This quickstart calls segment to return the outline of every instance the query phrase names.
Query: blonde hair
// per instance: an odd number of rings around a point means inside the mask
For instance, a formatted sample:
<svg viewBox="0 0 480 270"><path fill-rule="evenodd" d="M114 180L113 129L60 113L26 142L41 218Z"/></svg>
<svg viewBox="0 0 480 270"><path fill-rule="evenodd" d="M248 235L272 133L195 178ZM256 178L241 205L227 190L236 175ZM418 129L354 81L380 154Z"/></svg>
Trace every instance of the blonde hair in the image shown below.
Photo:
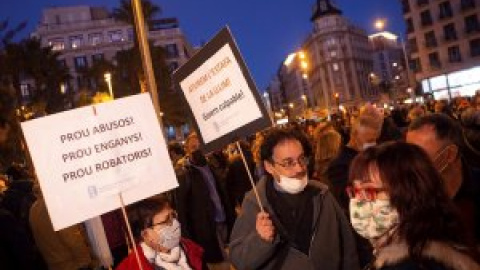
<svg viewBox="0 0 480 270"><path fill-rule="evenodd" d="M260 148L263 142L264 138L262 132L257 132L255 138L255 139L252 144L251 149L253 157L254 162L258 165L261 165L260 150Z"/></svg>
<svg viewBox="0 0 480 270"><path fill-rule="evenodd" d="M316 134L315 143L315 158L314 156L315 164L314 169L315 167L316 176L319 180L324 182L328 182L324 175L331 161L338 156L342 143L342 137L335 129L330 129L324 132Z"/></svg>
<svg viewBox="0 0 480 270"><path fill-rule="evenodd" d="M330 160L336 157L339 153L342 141L341 135L333 129L327 131L319 134L315 139L315 160L317 161Z"/></svg>

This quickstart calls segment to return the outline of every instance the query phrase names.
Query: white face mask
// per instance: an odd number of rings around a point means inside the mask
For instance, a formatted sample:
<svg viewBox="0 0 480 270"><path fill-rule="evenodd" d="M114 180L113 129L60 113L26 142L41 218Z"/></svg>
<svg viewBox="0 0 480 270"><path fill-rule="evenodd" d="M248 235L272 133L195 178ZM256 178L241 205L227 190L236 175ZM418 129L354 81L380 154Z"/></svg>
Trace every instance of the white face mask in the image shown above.
<svg viewBox="0 0 480 270"><path fill-rule="evenodd" d="M374 142L370 143L365 143L362 145L362 149L365 150L371 147L376 146L376 143Z"/></svg>
<svg viewBox="0 0 480 270"><path fill-rule="evenodd" d="M378 199L373 201L370 201L352 198L350 201L350 219L353 227L358 234L367 239L375 239L382 236L395 226L399 221L398 212L390 204L389 200Z"/></svg>
<svg viewBox="0 0 480 270"><path fill-rule="evenodd" d="M280 181L274 181L275 186L277 190L288 193L292 194L296 194L304 190L308 183L308 174L303 177L299 179L300 178L293 178L282 175L280 175Z"/></svg>
<svg viewBox="0 0 480 270"><path fill-rule="evenodd" d="M178 219L172 219L172 224L166 227L164 227L156 231L159 235L159 244L163 247L170 250L173 248L178 246L180 242L181 235L181 231L180 224L177 220Z"/></svg>

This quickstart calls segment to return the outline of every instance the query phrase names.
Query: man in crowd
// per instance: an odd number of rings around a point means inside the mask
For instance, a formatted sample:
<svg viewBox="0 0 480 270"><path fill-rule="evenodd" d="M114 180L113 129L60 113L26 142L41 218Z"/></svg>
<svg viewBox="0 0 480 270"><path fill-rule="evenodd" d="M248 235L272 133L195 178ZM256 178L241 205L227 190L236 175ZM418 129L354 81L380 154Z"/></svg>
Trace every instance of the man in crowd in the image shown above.
<svg viewBox="0 0 480 270"><path fill-rule="evenodd" d="M338 155L330 164L326 172L327 178L332 185L333 193L340 205L345 210L347 211L349 199L345 191L348 182L350 165L355 156L361 151L367 148L375 145L380 135L382 126L381 116L377 117L370 113L362 113L359 117L353 120L350 135L350 139L346 146L343 145Z"/></svg>
<svg viewBox="0 0 480 270"><path fill-rule="evenodd" d="M450 196L458 209L467 234L472 243L480 243L480 208L479 201L480 195L478 190L480 175L462 159L462 139L461 130L455 121L446 115L442 114L430 114L417 119L410 124L406 138L407 142L416 144L424 149L428 154L434 163L444 180L444 185L448 195Z"/></svg>
<svg viewBox="0 0 480 270"><path fill-rule="evenodd" d="M219 176L214 173L209 165L205 156L199 148L200 143L196 133L192 133L187 138L185 144L186 156L177 163L178 165L176 171L179 183L179 188L174 191L174 200L178 214L179 220L182 226L182 235L194 241L202 246L205 250L204 257L210 269L229 269L225 250L229 234L234 221L235 215L233 207L230 204L226 192L220 182Z"/></svg>
<svg viewBox="0 0 480 270"><path fill-rule="evenodd" d="M285 129L273 129L266 134L260 149L260 157L267 174L256 186L259 198L265 211L261 211L253 190L246 195L242 205L243 210L237 219L230 240L230 255L233 265L238 269L316 269L333 270L344 269L354 270L359 268L354 239L350 225L343 212L325 186L318 181L309 181L307 172L308 158L312 153L310 145L305 135L297 130Z"/></svg>

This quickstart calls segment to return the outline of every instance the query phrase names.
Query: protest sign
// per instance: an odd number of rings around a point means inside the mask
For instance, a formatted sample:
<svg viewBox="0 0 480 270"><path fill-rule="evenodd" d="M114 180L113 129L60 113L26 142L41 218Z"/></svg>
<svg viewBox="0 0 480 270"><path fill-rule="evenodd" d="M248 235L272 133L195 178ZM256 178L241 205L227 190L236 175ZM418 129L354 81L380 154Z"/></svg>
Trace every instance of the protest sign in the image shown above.
<svg viewBox="0 0 480 270"><path fill-rule="evenodd" d="M176 187L178 185L152 102L149 94L140 94L109 102L76 109L21 123L22 127L54 229L59 230L120 207L119 194L123 196L126 205Z"/></svg>
<svg viewBox="0 0 480 270"><path fill-rule="evenodd" d="M271 125L271 122L261 100L255 85L228 28L224 28L185 64L174 73L174 79L177 85L182 91L189 106L190 112L193 117L203 149L207 152L215 149L219 149L228 144Z"/></svg>

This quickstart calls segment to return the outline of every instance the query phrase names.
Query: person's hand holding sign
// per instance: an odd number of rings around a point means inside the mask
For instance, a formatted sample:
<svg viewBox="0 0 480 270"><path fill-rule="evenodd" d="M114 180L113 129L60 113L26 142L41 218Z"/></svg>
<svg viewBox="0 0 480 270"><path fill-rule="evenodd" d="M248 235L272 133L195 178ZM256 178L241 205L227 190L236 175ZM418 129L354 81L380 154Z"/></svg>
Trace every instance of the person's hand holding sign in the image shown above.
<svg viewBox="0 0 480 270"><path fill-rule="evenodd" d="M268 242L272 242L275 236L275 228L271 219L270 220L270 215L266 212L259 212L257 215L256 224L256 228L257 232L263 240L267 241Z"/></svg>

